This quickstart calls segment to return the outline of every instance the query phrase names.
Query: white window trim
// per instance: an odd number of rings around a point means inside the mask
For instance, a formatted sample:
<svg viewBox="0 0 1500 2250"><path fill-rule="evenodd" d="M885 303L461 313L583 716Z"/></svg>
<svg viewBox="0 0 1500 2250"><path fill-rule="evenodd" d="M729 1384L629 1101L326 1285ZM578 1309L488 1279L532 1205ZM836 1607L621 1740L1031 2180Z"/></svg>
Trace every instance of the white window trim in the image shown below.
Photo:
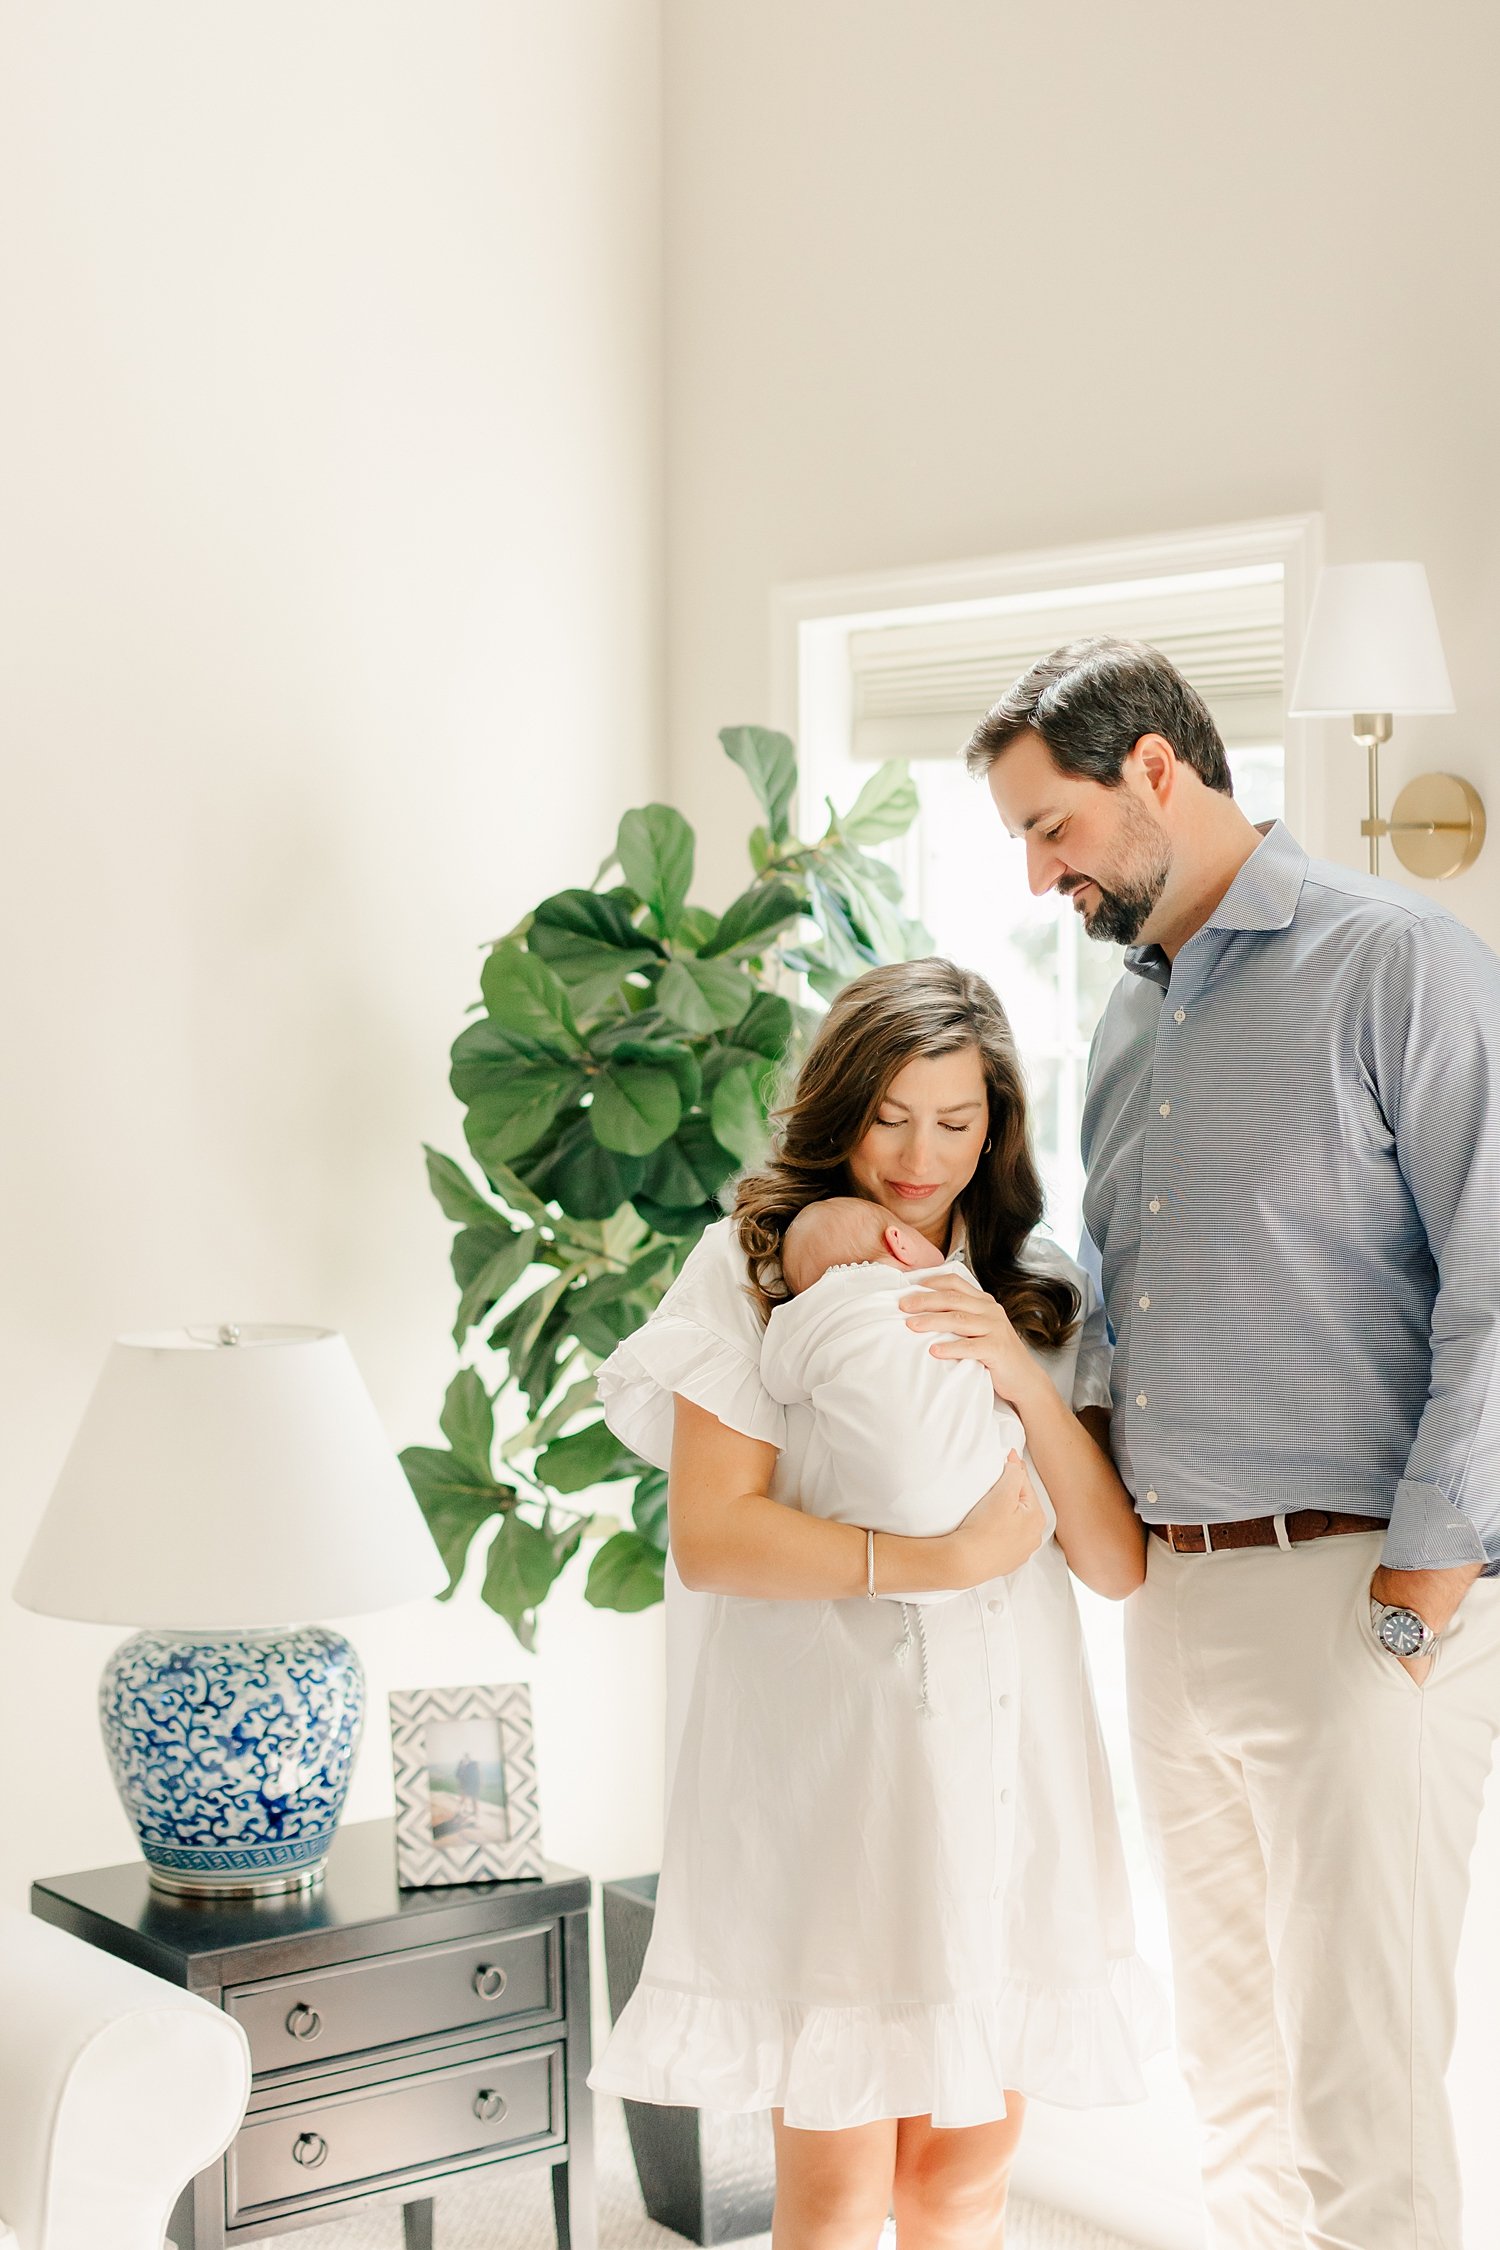
<svg viewBox="0 0 1500 2250"><path fill-rule="evenodd" d="M776 586L771 593L771 722L796 738L803 758L803 787L814 804L821 798L821 747L849 739L848 663L816 662L820 642L830 654L848 629L898 621L917 610L956 616L1000 602L1020 608L1060 591L1278 564L1282 571L1285 637L1284 682L1293 681L1323 553L1323 518L1312 512L1125 540L1118 540ZM1285 720L1285 818L1307 849L1318 851L1322 794L1314 768L1323 742L1317 722Z"/></svg>

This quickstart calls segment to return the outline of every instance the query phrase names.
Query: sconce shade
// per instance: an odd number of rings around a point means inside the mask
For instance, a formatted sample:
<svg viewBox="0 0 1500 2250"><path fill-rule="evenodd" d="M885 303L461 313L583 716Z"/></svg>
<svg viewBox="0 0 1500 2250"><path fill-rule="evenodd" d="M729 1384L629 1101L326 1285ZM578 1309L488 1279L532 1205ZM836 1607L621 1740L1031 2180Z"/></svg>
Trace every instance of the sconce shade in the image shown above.
<svg viewBox="0 0 1500 2250"><path fill-rule="evenodd" d="M218 1343L212 1330L173 1330L120 1338L113 1344L18 1580L16 1601L46 1615L112 1624L230 1631L290 1624L381 1609L439 1592L448 1578L343 1335L313 1327L245 1326L234 1344Z"/></svg>
<svg viewBox="0 0 1500 2250"><path fill-rule="evenodd" d="M1453 712L1454 702L1425 569L1421 563L1395 562L1328 566L1320 576L1289 706L1290 716Z"/></svg>

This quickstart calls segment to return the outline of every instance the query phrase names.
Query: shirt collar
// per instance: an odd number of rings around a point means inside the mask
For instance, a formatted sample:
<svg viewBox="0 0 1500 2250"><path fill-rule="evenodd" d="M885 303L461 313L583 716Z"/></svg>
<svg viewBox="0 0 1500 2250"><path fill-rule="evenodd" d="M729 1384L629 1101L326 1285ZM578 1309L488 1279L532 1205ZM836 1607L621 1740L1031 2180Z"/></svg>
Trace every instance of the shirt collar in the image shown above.
<svg viewBox="0 0 1500 2250"><path fill-rule="evenodd" d="M1281 820L1258 824L1262 841L1236 874L1232 884L1202 927L1230 931L1269 931L1287 928L1294 918L1309 862L1308 856ZM1161 948L1155 944L1126 949L1125 968L1165 987L1172 968Z"/></svg>

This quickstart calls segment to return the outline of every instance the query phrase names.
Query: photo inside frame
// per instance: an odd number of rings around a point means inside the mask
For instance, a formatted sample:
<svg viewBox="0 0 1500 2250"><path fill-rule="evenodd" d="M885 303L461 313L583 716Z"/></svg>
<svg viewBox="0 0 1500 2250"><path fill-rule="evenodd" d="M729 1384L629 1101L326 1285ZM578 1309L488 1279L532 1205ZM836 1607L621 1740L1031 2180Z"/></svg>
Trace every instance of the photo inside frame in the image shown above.
<svg viewBox="0 0 1500 2250"><path fill-rule="evenodd" d="M429 1723L423 1728L423 1754L428 1784L429 1819L434 1843L438 1848L461 1854L509 1842L513 1832L506 1782L500 1722L491 1716Z"/></svg>

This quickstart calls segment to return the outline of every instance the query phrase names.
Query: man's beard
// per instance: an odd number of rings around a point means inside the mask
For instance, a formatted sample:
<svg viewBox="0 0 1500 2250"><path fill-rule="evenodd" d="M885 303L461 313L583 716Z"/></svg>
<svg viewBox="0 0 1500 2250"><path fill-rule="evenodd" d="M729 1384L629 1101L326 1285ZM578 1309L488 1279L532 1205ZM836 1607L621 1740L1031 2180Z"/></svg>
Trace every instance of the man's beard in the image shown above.
<svg viewBox="0 0 1500 2250"><path fill-rule="evenodd" d="M1164 835L1130 796L1122 799L1122 841L1127 857L1133 857L1137 864L1129 876L1116 879L1115 887L1082 875L1059 882L1058 889L1068 895L1093 880L1099 894L1098 903L1082 915L1086 934L1097 941L1124 946L1133 943L1160 899L1171 867L1171 850Z"/></svg>

